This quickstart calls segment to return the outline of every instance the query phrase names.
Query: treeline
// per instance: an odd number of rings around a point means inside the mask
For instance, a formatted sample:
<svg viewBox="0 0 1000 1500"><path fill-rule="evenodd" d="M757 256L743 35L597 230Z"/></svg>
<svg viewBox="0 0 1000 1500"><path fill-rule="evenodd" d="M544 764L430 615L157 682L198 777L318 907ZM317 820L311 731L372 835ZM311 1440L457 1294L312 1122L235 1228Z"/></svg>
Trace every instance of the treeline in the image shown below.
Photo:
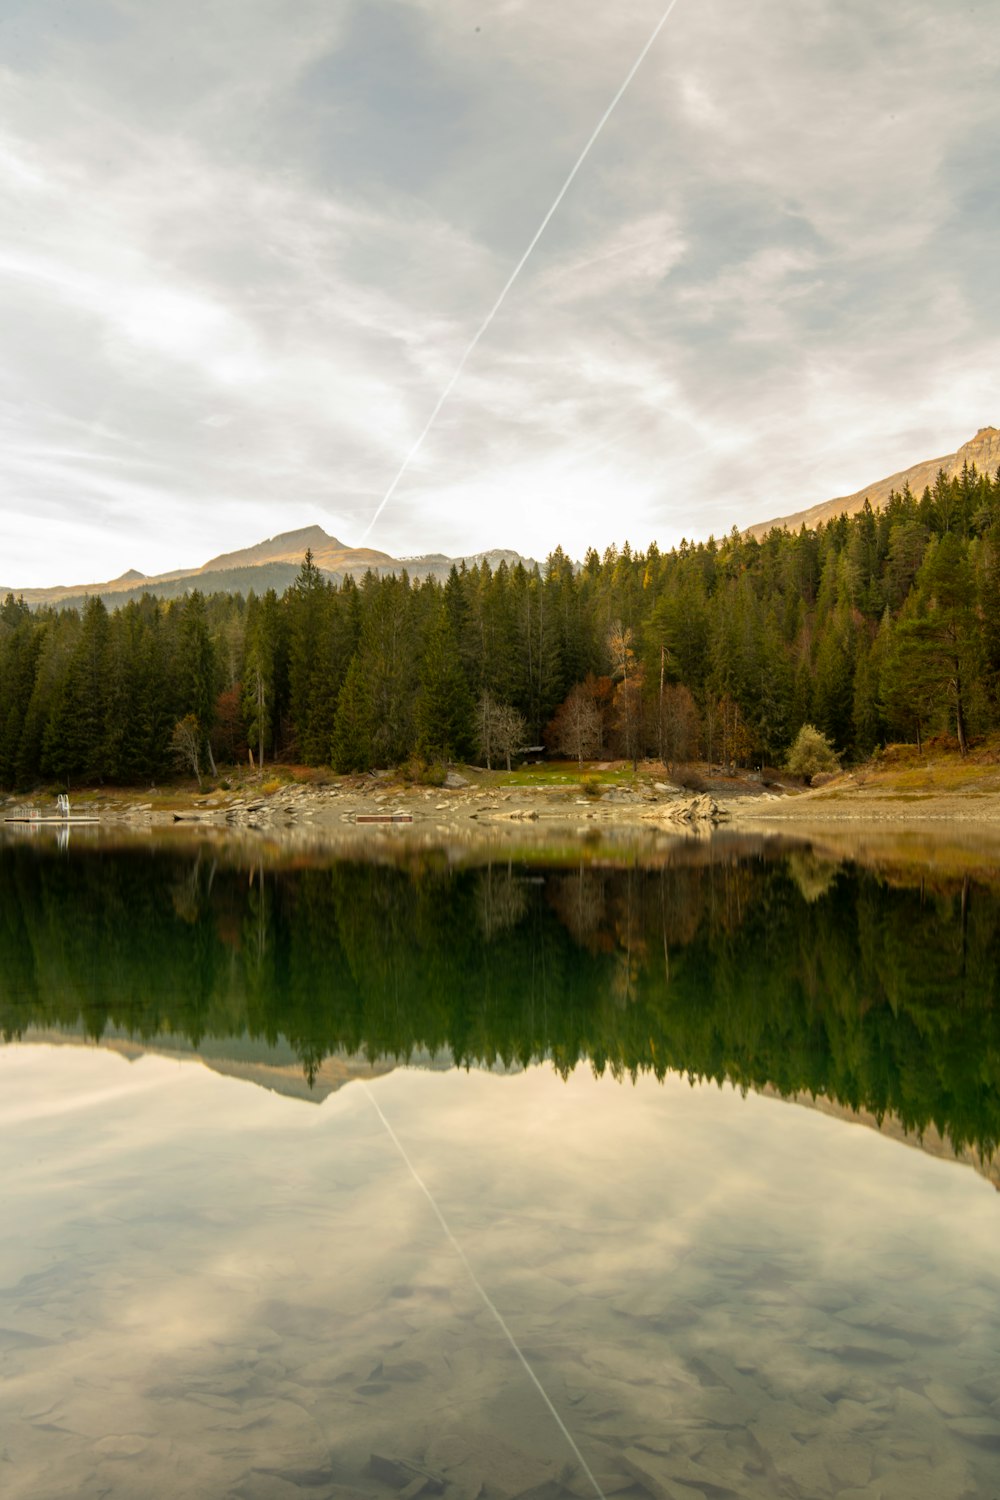
<svg viewBox="0 0 1000 1500"><path fill-rule="evenodd" d="M956 1143L993 1150L1000 1139L1000 901L995 889L962 881L927 889L893 887L861 869L820 867L807 856L679 862L657 869L483 867L466 871L427 867L413 872L357 861L277 872L224 865L211 848L201 857L96 848L72 857L11 844L0 861L0 1037L22 1037L30 1027L65 1027L98 1037L110 1026L138 1037L234 1038L238 1057L249 1039L292 1046L308 1077L334 1051L401 1060L446 1048L460 1065L528 1064L546 1057L563 1073L582 1062L621 1075L677 1073L747 1087L812 1092L879 1115L891 1111L914 1131L932 1124Z"/></svg>
<svg viewBox="0 0 1000 1500"><path fill-rule="evenodd" d="M803 723L814 723L847 758L864 756L889 739L920 741L931 732L954 734L963 753L971 737L1000 727L1000 481L968 468L950 481L944 474L918 499L906 489L885 504L799 533L774 530L761 542L738 535L670 550L590 552L578 570L559 548L537 569L480 566L452 572L445 583L398 576L328 584L307 555L295 583L282 594L189 596L172 602L146 597L111 613L95 598L81 610L31 610L11 596L0 608L0 786L22 788L38 781L139 783L165 775L180 758L199 770L254 755L355 770L422 760L474 759L497 764L519 748L544 742L566 756L660 756L670 763L699 757L737 764L778 763Z"/></svg>

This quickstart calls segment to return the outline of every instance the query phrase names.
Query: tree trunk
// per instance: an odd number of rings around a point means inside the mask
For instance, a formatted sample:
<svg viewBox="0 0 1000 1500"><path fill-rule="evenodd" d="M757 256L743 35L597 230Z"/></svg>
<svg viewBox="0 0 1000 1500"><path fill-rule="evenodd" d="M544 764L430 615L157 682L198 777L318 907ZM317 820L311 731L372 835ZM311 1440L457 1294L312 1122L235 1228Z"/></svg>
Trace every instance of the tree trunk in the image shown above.
<svg viewBox="0 0 1000 1500"><path fill-rule="evenodd" d="M664 735L663 712L665 664L665 646L661 642L661 654L659 688L658 741L658 750L661 763L664 759Z"/></svg>
<svg viewBox="0 0 1000 1500"><path fill-rule="evenodd" d="M256 669L256 684L258 716L257 720L258 728L258 750L261 774L263 773L264 765L264 684L262 674L258 665Z"/></svg>
<svg viewBox="0 0 1000 1500"><path fill-rule="evenodd" d="M956 713L956 730L959 743L960 754L965 757L967 753L967 742L961 679L958 661L954 662L955 675L952 681L952 687L955 695Z"/></svg>

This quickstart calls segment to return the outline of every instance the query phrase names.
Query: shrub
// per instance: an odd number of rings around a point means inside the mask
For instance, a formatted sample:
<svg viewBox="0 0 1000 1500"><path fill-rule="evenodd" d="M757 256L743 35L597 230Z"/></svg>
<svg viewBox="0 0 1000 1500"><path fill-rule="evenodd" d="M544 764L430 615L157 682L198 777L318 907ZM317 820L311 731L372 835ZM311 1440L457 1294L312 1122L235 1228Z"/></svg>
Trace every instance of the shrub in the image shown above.
<svg viewBox="0 0 1000 1500"><path fill-rule="evenodd" d="M821 773L836 773L840 768L839 757L825 735L811 724L804 724L800 729L786 761L786 771L809 780Z"/></svg>
<svg viewBox="0 0 1000 1500"><path fill-rule="evenodd" d="M708 790L708 784L700 773L694 766L678 766L671 777L675 784L687 790L697 793L702 793Z"/></svg>
<svg viewBox="0 0 1000 1500"><path fill-rule="evenodd" d="M399 770L405 782L416 785L435 787L444 786L447 774L447 766L439 761L428 761L417 755L413 755Z"/></svg>

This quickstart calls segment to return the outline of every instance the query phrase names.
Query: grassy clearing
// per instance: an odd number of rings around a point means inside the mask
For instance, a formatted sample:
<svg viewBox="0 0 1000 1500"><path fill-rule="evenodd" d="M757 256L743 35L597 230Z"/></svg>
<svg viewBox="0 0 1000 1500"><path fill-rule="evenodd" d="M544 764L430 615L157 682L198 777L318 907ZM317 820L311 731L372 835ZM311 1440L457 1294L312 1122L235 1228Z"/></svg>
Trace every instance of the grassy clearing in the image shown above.
<svg viewBox="0 0 1000 1500"><path fill-rule="evenodd" d="M929 795L954 793L985 794L1000 792L1000 738L993 735L972 747L964 759L953 741L942 739L929 741L919 754L915 745L890 745L856 770L851 780L866 790L900 795L908 793Z"/></svg>
<svg viewBox="0 0 1000 1500"><path fill-rule="evenodd" d="M644 779L641 773L634 773L629 763L605 766L586 762L581 766L572 761L560 762L549 762L543 764L526 766L509 772L482 773L481 779L488 784L509 788L517 788L528 791L538 788L553 787L582 787L588 784L602 787L630 787L641 784Z"/></svg>

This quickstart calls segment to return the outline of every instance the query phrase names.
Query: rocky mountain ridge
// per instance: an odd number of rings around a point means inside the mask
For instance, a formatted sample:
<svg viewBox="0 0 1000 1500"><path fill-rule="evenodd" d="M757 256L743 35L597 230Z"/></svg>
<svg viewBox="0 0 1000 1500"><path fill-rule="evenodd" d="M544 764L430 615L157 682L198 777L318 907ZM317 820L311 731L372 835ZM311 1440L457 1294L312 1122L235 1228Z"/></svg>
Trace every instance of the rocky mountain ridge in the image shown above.
<svg viewBox="0 0 1000 1500"><path fill-rule="evenodd" d="M950 478L960 474L964 465L975 466L979 473L995 474L1000 465L1000 429L988 426L979 429L976 435L952 454L922 461L904 470L865 486L853 494L822 502L804 510L751 525L746 533L760 540L774 527L798 530L804 524L808 529L842 514L854 515L862 509L867 498L874 509L884 505L892 491L901 492L907 484L918 499L927 485L932 487L941 469Z"/></svg>

